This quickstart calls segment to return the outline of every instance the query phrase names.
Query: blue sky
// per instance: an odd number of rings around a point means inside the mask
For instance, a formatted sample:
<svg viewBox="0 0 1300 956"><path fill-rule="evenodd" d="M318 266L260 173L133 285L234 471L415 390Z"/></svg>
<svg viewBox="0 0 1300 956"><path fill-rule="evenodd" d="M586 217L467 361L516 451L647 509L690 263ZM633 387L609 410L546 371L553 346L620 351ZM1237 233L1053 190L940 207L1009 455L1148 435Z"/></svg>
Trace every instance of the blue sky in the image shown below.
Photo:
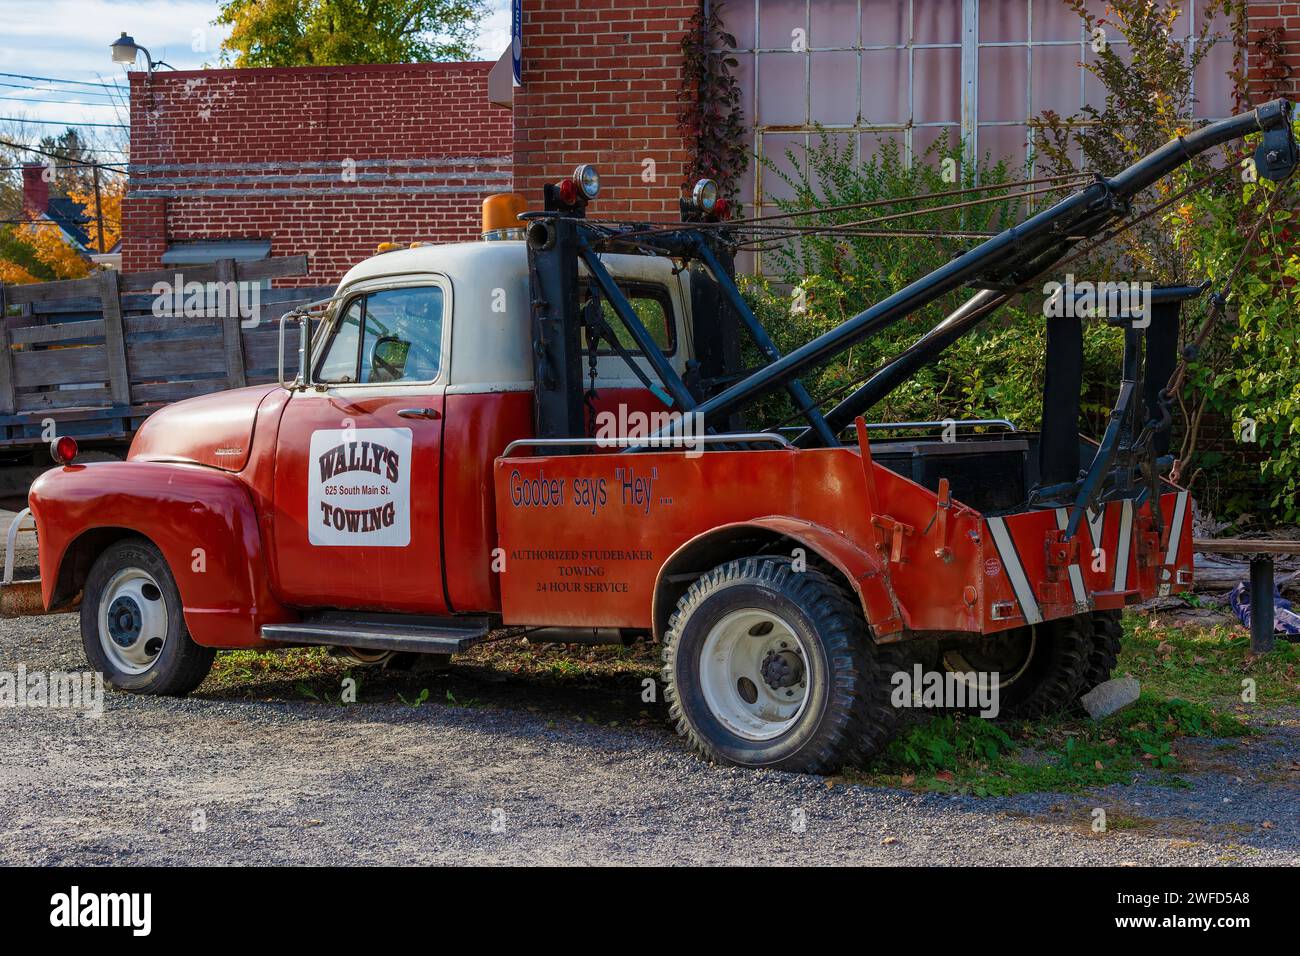
<svg viewBox="0 0 1300 956"><path fill-rule="evenodd" d="M216 0L0 0L0 72L96 83L123 83L123 68L110 61L109 44L124 30L149 50L155 60L165 60L179 69L195 69L216 61L223 32L210 24L219 9ZM102 87L50 83L0 75L0 107L0 117L20 117L29 121L125 123L123 111L113 104L112 91ZM509 43L509 0L488 0L493 12L484 22L479 39L479 56L484 59L496 59ZM62 127L31 123L24 132L60 132ZM114 130L104 127L101 138L114 138Z"/></svg>

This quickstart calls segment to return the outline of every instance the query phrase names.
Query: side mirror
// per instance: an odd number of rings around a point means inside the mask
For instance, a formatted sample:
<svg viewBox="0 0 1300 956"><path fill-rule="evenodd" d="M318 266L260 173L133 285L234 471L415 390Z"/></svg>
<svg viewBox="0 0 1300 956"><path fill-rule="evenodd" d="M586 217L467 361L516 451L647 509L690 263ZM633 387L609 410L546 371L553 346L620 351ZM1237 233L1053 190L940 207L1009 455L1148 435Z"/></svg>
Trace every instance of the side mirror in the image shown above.
<svg viewBox="0 0 1300 956"><path fill-rule="evenodd" d="M278 374L278 382L281 387L291 390L307 387L310 383L310 325L311 319L309 314L298 312L289 312L282 316L279 323ZM286 323L291 320L296 320L299 326L298 365L298 373L292 382L286 382L284 361L285 351L285 331Z"/></svg>

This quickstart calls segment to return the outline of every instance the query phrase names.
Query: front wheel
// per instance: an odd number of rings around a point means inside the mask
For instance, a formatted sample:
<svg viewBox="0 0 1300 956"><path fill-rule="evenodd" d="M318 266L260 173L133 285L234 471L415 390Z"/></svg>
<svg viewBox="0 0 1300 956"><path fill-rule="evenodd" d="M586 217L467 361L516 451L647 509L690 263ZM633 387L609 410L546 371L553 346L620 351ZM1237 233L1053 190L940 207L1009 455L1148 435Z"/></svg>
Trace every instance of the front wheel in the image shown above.
<svg viewBox="0 0 1300 956"><path fill-rule="evenodd" d="M106 683L115 688L140 694L182 696L196 688L209 673L216 650L194 644L183 618L181 597L163 554L150 542L135 538L117 541L95 560L86 583L81 608L81 627L83 642L90 665L103 673Z"/></svg>
<svg viewBox="0 0 1300 956"><path fill-rule="evenodd" d="M665 636L663 676L673 721L695 750L710 760L742 766L824 774L876 754L894 734L897 716L889 700L893 669L870 639L859 608L827 576L816 570L795 571L789 558L750 557L720 565L697 580L679 601Z"/></svg>

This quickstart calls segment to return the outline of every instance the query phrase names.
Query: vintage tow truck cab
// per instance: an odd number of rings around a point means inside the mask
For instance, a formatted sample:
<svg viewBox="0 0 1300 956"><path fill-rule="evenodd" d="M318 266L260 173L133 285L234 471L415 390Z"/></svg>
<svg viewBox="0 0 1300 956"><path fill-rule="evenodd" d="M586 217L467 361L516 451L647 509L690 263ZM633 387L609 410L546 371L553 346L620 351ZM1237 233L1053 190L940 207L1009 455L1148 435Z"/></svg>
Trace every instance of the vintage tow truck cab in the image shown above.
<svg viewBox="0 0 1300 956"><path fill-rule="evenodd" d="M1279 180L1296 164L1286 101L1203 127L1116 175L1096 180L786 356L780 355L736 289L730 253L746 223L728 221L713 184L704 181L682 205L682 222L659 226L587 218L600 181L591 166L546 189L542 211L524 213L520 196L493 197L485 205L484 241L385 251L351 269L332 298L281 320L281 368L287 326L297 327L299 371L277 384L209 395L164 407L143 424L125 462L76 464L74 443L56 443L61 464L34 483L29 498L39 537L41 613L77 606L88 660L119 690L183 695L201 684L217 649L328 645L371 663L399 653L456 654L499 627L528 626L546 641L662 641L665 691L678 729L709 759L822 773L879 751L895 729L891 675L915 661L997 687L1004 715L1061 710L1110 674L1118 647L1118 612L1127 605L1192 584L1189 494L1168 480L1169 395L1162 390L1176 362L1178 304L1202 287L1158 290L1145 324L1122 314L1126 348L1118 404L1099 444L1078 438L1080 322L1052 327L1042 433L1019 432L1009 423L867 423L871 405L1046 271L1076 242L1124 219L1133 196L1201 150L1261 131L1260 174ZM972 298L829 410L812 401L798 375L963 285ZM746 423L745 406L781 388L804 418L794 429ZM750 337L765 364L741 368L741 338Z"/></svg>

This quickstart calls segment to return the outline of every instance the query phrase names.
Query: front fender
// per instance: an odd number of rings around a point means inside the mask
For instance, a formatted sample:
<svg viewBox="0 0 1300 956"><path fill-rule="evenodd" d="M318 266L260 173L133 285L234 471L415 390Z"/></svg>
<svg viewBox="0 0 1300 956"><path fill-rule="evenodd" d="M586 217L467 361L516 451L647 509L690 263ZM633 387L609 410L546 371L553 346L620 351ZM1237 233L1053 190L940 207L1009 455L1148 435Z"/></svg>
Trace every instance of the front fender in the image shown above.
<svg viewBox="0 0 1300 956"><path fill-rule="evenodd" d="M61 575L67 576L72 557L87 541L102 539L105 529L145 536L161 550L175 578L182 601L186 623L196 643L220 648L261 646L260 627L265 623L293 620L297 617L272 596L256 515L248 489L237 476L198 465L140 461L127 461L65 466L47 471L33 483L28 499L37 527L42 594L47 609L52 607Z"/></svg>

